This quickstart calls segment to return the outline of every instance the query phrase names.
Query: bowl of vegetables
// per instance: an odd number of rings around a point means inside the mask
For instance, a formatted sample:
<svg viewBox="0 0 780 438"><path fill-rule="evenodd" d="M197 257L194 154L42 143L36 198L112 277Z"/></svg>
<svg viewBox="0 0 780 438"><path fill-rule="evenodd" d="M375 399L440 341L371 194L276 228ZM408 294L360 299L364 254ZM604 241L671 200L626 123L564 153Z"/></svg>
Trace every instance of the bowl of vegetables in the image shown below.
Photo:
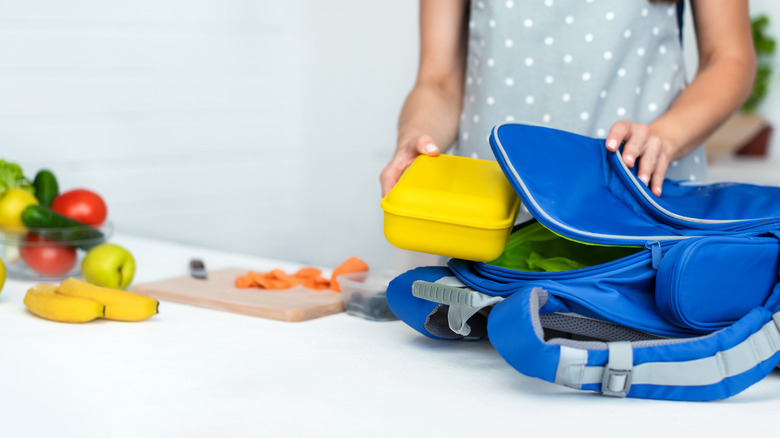
<svg viewBox="0 0 780 438"><path fill-rule="evenodd" d="M39 281L59 280L69 277L81 275L81 261L88 250L97 245L107 240L111 230L109 223L102 227L85 230L54 228L47 228L29 229L25 231L3 230L0 234L0 243L3 249L2 257L5 262L8 277L22 280Z"/></svg>
<svg viewBox="0 0 780 438"><path fill-rule="evenodd" d="M107 220L106 204L99 195L87 189L76 189L60 193L56 178L49 170L42 170L37 173L35 179L31 181L24 177L18 165L0 159L0 245L2 249L0 256L4 260L9 277L23 280L46 281L80 275L81 260L89 249L106 241L112 232L112 225Z"/></svg>

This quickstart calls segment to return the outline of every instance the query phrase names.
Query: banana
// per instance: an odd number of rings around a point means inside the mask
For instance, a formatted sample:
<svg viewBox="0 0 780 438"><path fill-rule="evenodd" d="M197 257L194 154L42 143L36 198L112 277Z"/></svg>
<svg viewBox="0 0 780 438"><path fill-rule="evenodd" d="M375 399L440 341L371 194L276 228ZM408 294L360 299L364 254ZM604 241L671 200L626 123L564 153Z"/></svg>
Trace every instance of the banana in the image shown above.
<svg viewBox="0 0 780 438"><path fill-rule="evenodd" d="M158 312L158 303L155 299L131 292L98 286L73 278L67 278L57 288L55 292L64 296L84 298L98 302L105 306L104 318L123 321L141 321L149 318Z"/></svg>
<svg viewBox="0 0 780 438"><path fill-rule="evenodd" d="M24 298L24 303L29 310L37 316L54 321L74 323L78 323L90 321L103 316L106 307L99 303L88 299L66 296L55 293L56 286L48 284L39 284L28 290Z"/></svg>

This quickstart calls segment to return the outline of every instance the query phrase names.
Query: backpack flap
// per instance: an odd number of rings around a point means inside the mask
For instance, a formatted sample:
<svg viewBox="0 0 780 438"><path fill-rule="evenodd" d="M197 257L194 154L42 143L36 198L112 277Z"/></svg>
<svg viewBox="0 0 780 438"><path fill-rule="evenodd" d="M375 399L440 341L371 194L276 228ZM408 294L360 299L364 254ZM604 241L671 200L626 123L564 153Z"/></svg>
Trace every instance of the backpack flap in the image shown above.
<svg viewBox="0 0 780 438"><path fill-rule="evenodd" d="M490 137L491 146L498 162L524 204L537 220L558 234L581 242L605 245L641 246L650 241L680 240L685 238L712 235L734 230L771 229L780 223L780 188L732 184L693 186L666 180L661 198L655 197L635 175L636 169L628 169L620 154L607 151L604 139L596 139L550 128L509 123L495 126Z"/></svg>
<svg viewBox="0 0 780 438"><path fill-rule="evenodd" d="M504 124L494 127L489 139L496 159L525 206L538 221L556 233L577 241L605 245L641 246L649 240L680 240L684 235L673 228L657 221L645 212L641 204L626 190L622 181L615 176L607 162L607 150L603 141L559 130L520 124Z"/></svg>
<svg viewBox="0 0 780 438"><path fill-rule="evenodd" d="M658 197L636 176L637 166L630 170L624 162L621 155L609 153L607 159L615 174L623 183L643 209L659 221L681 230L693 229L731 232L747 230L775 230L780 222L780 187L760 186L751 184L735 183L696 184L687 181L664 180L663 196Z"/></svg>
<svg viewBox="0 0 780 438"><path fill-rule="evenodd" d="M663 317L671 323L683 328L705 333L728 327L753 309L764 305L780 278L780 239L770 234L763 235L719 236L687 240L674 245L665 255L659 266L656 278L656 306Z"/></svg>
<svg viewBox="0 0 780 438"><path fill-rule="evenodd" d="M780 222L780 187L762 186L740 183L693 184L689 181L664 180L661 198L656 196L636 177L638 165L631 169L623 162L621 154L607 153L607 159L614 172L644 210L661 222L668 224L678 229L714 230L732 232L744 230L775 230Z"/></svg>

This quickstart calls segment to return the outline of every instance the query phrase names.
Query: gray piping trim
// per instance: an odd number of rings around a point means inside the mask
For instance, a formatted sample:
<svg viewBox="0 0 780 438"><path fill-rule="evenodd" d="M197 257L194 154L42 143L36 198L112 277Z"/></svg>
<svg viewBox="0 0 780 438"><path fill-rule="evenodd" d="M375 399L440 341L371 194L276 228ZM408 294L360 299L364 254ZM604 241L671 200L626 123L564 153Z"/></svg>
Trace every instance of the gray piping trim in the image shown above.
<svg viewBox="0 0 780 438"><path fill-rule="evenodd" d="M748 221L748 219L722 220L707 219L697 218L693 218L677 214L667 210L664 208L653 199L642 189L640 181L630 172L621 155L617 154L618 160L624 170L643 197L659 211L668 216L676 219L695 223L710 224L718 224L742 222Z"/></svg>
<svg viewBox="0 0 780 438"><path fill-rule="evenodd" d="M544 339L544 330L541 324L540 315L539 311L547 302L549 298L549 294L546 290L539 287L533 287L531 291L531 297L536 297L537 300L531 299L529 303L530 320L532 324L535 334L540 339Z"/></svg>
<svg viewBox="0 0 780 438"><path fill-rule="evenodd" d="M687 239L696 236L634 236L612 235L588 232L572 228L556 220L547 214L547 212L540 208L539 204L532 196L524 182L520 177L514 165L510 162L497 133L498 129L505 125L515 124L516 123L507 122L495 126L493 129L493 135L500 153L514 178L518 182L532 204L548 222L552 223L561 228L576 234L588 236L596 238L619 240L637 240L641 239L652 240L662 240L666 241Z"/></svg>
<svg viewBox="0 0 780 438"><path fill-rule="evenodd" d="M623 341L608 343L609 356L607 365L604 370L602 378L602 393L609 396L624 397L628 394L632 383L633 349L630 342Z"/></svg>
<svg viewBox="0 0 780 438"><path fill-rule="evenodd" d="M780 350L780 331L775 321L780 320L780 314L775 314L772 321L768 322L759 330L734 347L711 356L695 360L680 362L649 362L634 366L632 374L632 383L636 385L641 384L664 386L700 386L716 384L727 378L741 374L753 368L771 357ZM605 366L591 366L584 369L581 385L597 383L602 382Z"/></svg>

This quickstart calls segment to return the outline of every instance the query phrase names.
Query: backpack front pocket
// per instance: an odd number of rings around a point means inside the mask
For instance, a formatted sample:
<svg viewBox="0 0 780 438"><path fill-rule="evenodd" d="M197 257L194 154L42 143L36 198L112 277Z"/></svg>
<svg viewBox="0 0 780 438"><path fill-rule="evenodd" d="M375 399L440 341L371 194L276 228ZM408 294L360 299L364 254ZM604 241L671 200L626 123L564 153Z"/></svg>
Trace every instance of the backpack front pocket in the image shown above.
<svg viewBox="0 0 780 438"><path fill-rule="evenodd" d="M659 267L656 280L656 304L661 315L675 325L705 333L727 327L755 308L763 306L775 286L780 280L780 242L776 237L766 234L755 236L723 236L694 239L677 243L665 255Z"/></svg>

